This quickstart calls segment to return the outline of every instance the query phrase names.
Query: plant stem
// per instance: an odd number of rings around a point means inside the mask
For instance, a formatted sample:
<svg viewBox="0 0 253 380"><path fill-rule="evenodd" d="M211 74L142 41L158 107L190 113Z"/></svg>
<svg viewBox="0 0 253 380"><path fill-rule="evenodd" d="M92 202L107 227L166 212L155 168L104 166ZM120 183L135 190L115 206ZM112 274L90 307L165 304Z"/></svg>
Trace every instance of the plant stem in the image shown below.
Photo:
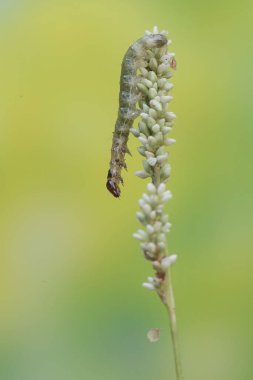
<svg viewBox="0 0 253 380"><path fill-rule="evenodd" d="M174 296L172 282L170 267L169 267L166 273L163 286L159 294L160 298L164 305L167 311L169 317L171 334L172 339L174 356L176 372L177 380L181 380L183 379L181 363L178 336L177 327L176 312ZM160 182L160 166L156 165L154 168L154 173L152 179L153 184L158 188Z"/></svg>
<svg viewBox="0 0 253 380"><path fill-rule="evenodd" d="M174 355L177 380L181 380L183 379L181 363L180 356L179 344L177 328L176 313L174 296L173 291L171 275L170 268L168 268L168 273L167 271L165 285L166 286L165 293L166 291L165 296L162 300L167 311L169 317L170 323L170 327L172 339Z"/></svg>

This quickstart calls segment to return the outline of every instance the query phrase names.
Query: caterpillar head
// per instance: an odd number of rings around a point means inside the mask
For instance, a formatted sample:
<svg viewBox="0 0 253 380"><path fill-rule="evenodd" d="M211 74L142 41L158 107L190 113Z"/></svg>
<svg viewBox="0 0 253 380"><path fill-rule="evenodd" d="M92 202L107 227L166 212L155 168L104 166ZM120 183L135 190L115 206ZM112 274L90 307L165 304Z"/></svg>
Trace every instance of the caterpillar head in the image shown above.
<svg viewBox="0 0 253 380"><path fill-rule="evenodd" d="M118 198L120 195L120 190L119 186L113 181L114 180L108 179L106 183L106 186L109 191L114 197Z"/></svg>
<svg viewBox="0 0 253 380"><path fill-rule="evenodd" d="M106 186L108 190L113 196L117 198L119 197L121 192L120 191L119 185L118 185L117 181L114 180L110 169L109 170L108 172Z"/></svg>
<svg viewBox="0 0 253 380"><path fill-rule="evenodd" d="M148 48L158 48L162 47L167 44L168 41L165 35L161 34L150 34L145 36L146 42L147 49Z"/></svg>

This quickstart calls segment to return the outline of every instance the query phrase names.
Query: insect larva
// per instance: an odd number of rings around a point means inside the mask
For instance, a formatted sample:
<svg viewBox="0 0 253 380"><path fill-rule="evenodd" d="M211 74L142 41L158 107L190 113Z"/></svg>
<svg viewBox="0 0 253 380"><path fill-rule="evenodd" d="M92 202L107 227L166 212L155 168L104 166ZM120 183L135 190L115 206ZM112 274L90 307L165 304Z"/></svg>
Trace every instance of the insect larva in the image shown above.
<svg viewBox="0 0 253 380"><path fill-rule="evenodd" d="M148 49L155 48L159 48L165 46L168 42L166 37L162 34L149 34L139 39L131 45L124 56L122 64L120 82L119 105L118 116L115 125L115 129L113 135L111 154L110 167L108 172L106 186L113 196L118 197L120 196L120 183L124 184L121 175L122 168L127 168L125 161L125 154L130 153L127 144L129 135L129 131L133 124L135 118L139 115L139 111L136 107L136 102L141 99L141 94L137 88L138 78L136 75L137 70L144 66Z"/></svg>

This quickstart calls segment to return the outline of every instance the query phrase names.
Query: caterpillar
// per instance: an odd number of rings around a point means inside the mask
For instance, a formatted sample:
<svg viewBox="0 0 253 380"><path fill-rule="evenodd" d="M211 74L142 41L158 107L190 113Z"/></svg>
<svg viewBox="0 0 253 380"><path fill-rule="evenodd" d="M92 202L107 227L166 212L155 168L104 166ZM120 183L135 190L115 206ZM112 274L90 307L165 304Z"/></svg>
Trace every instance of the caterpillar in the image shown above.
<svg viewBox="0 0 253 380"><path fill-rule="evenodd" d="M145 60L148 49L156 48L160 48L166 45L168 41L165 35L157 33L146 35L134 42L128 49L122 61L120 83L119 104L119 108L113 136L111 151L111 158L107 178L106 186L109 191L114 197L118 198L121 192L119 185L124 183L121 174L122 168L127 169L125 158L125 154L130 152L127 146L129 131L133 124L134 120L139 114L140 111L136 108L137 101L141 99L141 95L137 87L138 77L136 74L138 69L145 66Z"/></svg>

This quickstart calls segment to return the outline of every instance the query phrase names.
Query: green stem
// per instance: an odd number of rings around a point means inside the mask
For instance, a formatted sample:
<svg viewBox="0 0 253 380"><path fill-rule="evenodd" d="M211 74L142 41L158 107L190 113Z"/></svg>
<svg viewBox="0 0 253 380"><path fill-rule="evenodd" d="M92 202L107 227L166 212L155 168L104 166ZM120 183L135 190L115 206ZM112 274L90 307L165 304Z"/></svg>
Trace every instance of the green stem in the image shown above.
<svg viewBox="0 0 253 380"><path fill-rule="evenodd" d="M164 281L163 287L159 293L160 298L164 305L167 311L170 323L170 327L172 340L176 372L177 380L181 380L183 379L181 363L178 336L177 327L176 312L174 296L170 268L168 268ZM160 177L160 166L155 164L152 180L153 183L157 188L161 182Z"/></svg>
<svg viewBox="0 0 253 380"><path fill-rule="evenodd" d="M179 345L177 326L176 313L175 303L173 291L171 275L170 268L168 268L168 271L166 275L166 279L165 283L166 289L164 289L164 296L162 300L167 311L169 317L170 323L170 327L172 339L174 355L177 380L181 380L183 379L181 363Z"/></svg>

